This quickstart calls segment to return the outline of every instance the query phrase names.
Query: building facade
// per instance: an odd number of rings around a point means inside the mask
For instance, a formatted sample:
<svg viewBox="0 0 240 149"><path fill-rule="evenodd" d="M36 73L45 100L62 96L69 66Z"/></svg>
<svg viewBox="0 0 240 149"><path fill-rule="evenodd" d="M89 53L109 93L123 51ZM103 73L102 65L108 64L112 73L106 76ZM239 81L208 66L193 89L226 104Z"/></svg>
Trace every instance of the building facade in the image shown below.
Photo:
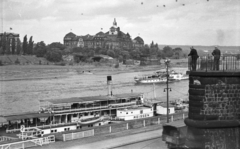
<svg viewBox="0 0 240 149"><path fill-rule="evenodd" d="M125 33L120 30L120 27L117 26L117 23L115 18L113 24L110 28L109 31L108 31L105 33L101 31L93 35L78 36L75 34L71 32L65 35L64 39L64 45L71 48L77 47L94 48L94 49L99 48L113 49L120 48L124 48L128 49L133 48L139 48L144 46L144 42L142 38L140 37L139 36L133 39L131 37L129 34L130 33Z"/></svg>
<svg viewBox="0 0 240 149"><path fill-rule="evenodd" d="M1 44L0 48L2 49L2 52L0 53L5 54L12 54L16 53L18 44L20 44L19 34L8 32L4 32L6 33L0 33L0 44L1 42L0 46Z"/></svg>

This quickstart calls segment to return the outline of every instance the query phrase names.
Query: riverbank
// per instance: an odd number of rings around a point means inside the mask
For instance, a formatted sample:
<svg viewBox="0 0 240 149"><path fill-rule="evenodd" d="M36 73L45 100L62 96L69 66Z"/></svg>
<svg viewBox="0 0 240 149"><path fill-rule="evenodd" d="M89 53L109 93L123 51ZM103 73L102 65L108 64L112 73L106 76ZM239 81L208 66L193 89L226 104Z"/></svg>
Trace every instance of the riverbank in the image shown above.
<svg viewBox="0 0 240 149"><path fill-rule="evenodd" d="M99 65L97 65L82 63L83 64L69 65L64 66L52 65L11 65L1 66L0 69L0 81L23 80L44 79L54 79L64 77L71 75L84 74L83 72L91 72L88 74L105 75L111 75L129 72L155 71L162 69L166 69L164 63L160 65L150 65L146 66L132 65L124 65L120 64L118 68L113 67L104 65L103 64ZM181 59L177 60L173 59L175 60L171 60L171 67L180 67L187 68L187 59Z"/></svg>

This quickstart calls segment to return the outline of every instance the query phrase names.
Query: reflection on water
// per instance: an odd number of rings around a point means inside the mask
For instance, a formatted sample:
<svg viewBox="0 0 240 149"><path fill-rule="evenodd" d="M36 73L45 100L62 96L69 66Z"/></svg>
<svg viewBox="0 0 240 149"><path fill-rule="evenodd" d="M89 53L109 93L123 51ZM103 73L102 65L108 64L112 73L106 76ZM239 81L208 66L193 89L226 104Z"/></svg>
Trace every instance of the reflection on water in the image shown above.
<svg viewBox="0 0 240 149"><path fill-rule="evenodd" d="M27 80L5 81L1 81L1 87L0 94L1 101L2 110L0 114L9 113L21 112L28 111L34 111L38 110L38 100L67 98L72 97L91 96L106 95L108 91L107 86L106 75L82 74L72 74L65 78L44 79L40 80ZM124 73L112 75L112 88L113 94L128 93L134 92L143 93L146 98L154 98L153 85L150 84L146 85L136 85L134 81L134 77L145 74L151 74L155 71L148 71L144 72L134 72ZM170 100L173 100L181 98L187 98L188 94L188 80L178 82L170 83L169 86L172 90L169 94ZM166 101L166 92L163 92L164 88L166 88L166 83L162 84L155 84L155 92L156 96L159 100ZM185 73L187 69L173 69Z"/></svg>

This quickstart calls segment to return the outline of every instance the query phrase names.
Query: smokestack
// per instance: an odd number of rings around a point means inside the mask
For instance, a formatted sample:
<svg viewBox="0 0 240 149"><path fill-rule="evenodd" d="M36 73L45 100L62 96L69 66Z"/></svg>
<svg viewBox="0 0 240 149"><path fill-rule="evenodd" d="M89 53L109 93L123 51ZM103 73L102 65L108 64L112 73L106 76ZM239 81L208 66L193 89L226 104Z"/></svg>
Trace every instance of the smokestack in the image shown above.
<svg viewBox="0 0 240 149"><path fill-rule="evenodd" d="M112 82L112 76L107 76L107 80L108 90L108 95L111 96L112 96L112 90L111 86Z"/></svg>

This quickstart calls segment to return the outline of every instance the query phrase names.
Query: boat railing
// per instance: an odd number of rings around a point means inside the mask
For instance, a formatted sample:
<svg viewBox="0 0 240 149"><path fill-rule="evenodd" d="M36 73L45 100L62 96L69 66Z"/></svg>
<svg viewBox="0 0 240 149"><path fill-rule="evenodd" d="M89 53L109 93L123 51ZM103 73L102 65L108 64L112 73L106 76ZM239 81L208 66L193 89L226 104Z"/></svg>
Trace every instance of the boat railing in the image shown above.
<svg viewBox="0 0 240 149"><path fill-rule="evenodd" d="M122 103L112 104L108 105L113 108L114 107L122 107L132 105L136 105L136 102L131 102L127 103Z"/></svg>
<svg viewBox="0 0 240 149"><path fill-rule="evenodd" d="M63 109L53 109L52 112L55 113L71 112L87 111L88 110L97 110L111 108L116 108L120 107L129 106L136 105L136 104L135 100L134 102L120 103L116 103L103 106L91 107L79 108Z"/></svg>
<svg viewBox="0 0 240 149"><path fill-rule="evenodd" d="M89 110L104 109L109 107L107 106L101 106L97 107L93 107L79 108L64 109L53 109L53 113L57 113L68 112L73 112L84 111Z"/></svg>
<svg viewBox="0 0 240 149"><path fill-rule="evenodd" d="M49 128L59 126L66 126L72 124L78 124L75 122L69 122L67 123L56 123L48 124L44 125L46 124L41 125L31 126L25 126L25 129L37 129L40 128L38 129L45 128ZM20 128L14 128L12 129L6 129L6 133L13 133L21 131L20 130Z"/></svg>

